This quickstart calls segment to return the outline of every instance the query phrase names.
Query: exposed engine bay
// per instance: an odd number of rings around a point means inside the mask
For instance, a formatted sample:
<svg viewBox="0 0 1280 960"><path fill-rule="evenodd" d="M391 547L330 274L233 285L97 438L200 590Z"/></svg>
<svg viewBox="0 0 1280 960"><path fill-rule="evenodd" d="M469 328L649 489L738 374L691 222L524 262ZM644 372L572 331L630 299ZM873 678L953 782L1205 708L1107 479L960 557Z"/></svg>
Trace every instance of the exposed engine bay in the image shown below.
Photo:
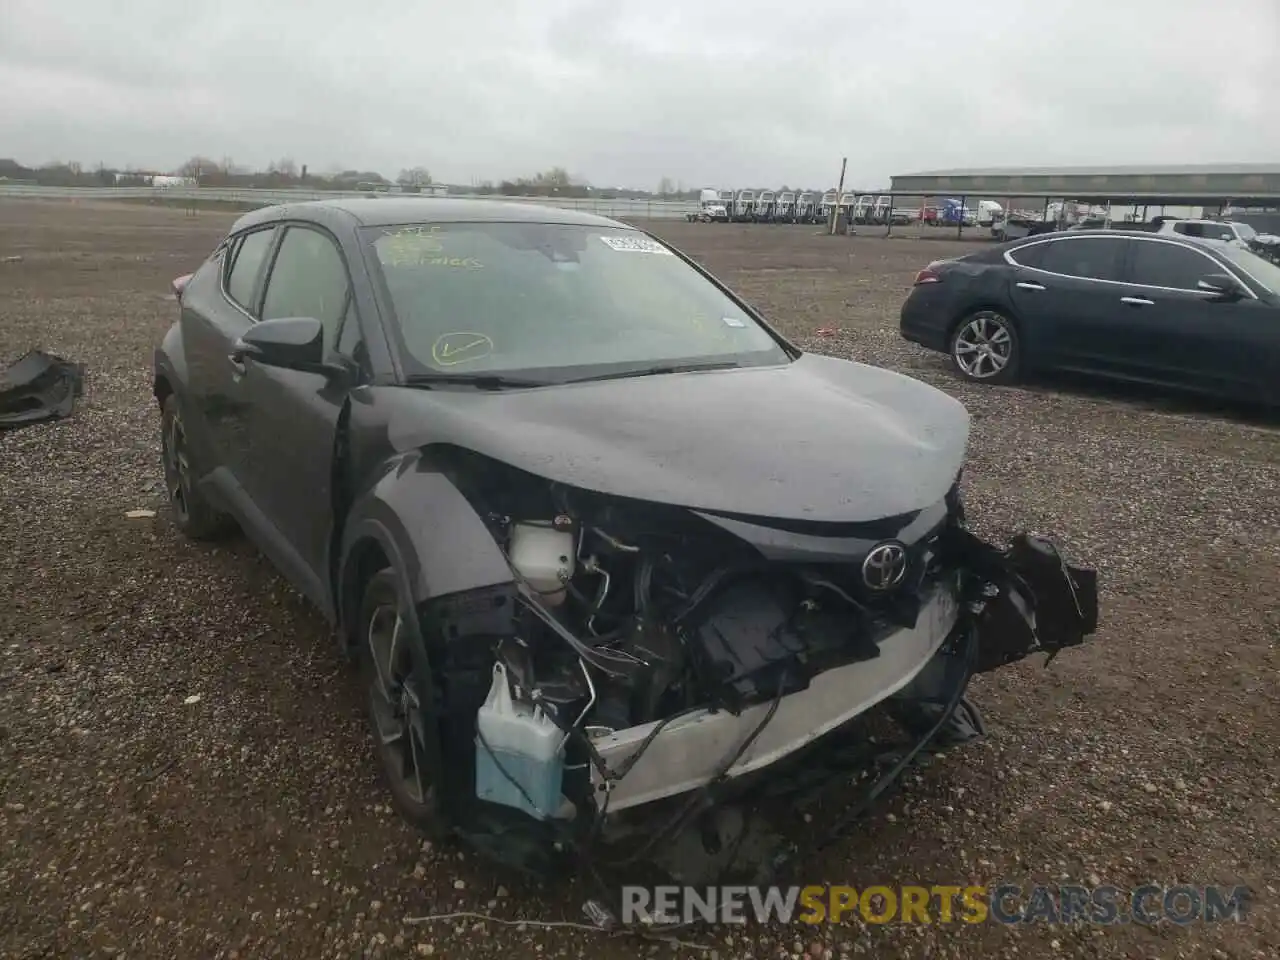
<svg viewBox="0 0 1280 960"><path fill-rule="evenodd" d="M514 683L569 717L583 716L583 725L597 734L644 724L700 707L739 713L746 707L805 689L813 675L841 664L878 657L877 638L894 628L914 625L923 585L943 575L944 561L937 544L922 544L909 560L914 582L878 597L857 581L857 564L783 563L766 561L752 546L687 512L644 504L626 505L559 488L553 514L493 515L496 539L503 545L524 593L524 612L518 640L500 651Z"/></svg>
<svg viewBox="0 0 1280 960"><path fill-rule="evenodd" d="M891 697L914 697L915 727L932 738L958 710L969 675L1079 643L1097 627L1097 599L1094 572L1066 565L1051 542L1024 536L1003 552L971 535L965 526L958 481L941 504L912 516L844 527L731 517L601 495L539 480L491 461L459 453L460 486L502 550L513 573L511 620L473 617L464 632L483 633L491 642L448 643L451 652L439 668L446 763L451 771L474 766L474 775L457 784L460 806L496 815L470 833L505 859L521 858L537 845L585 848L629 835L663 839L759 781L758 773L835 741L865 707ZM931 694L913 693L937 662L945 665ZM674 803L677 815L655 831L651 818ZM457 635L459 618L445 615L444 632ZM627 798L628 779L644 783ZM922 702L934 711L920 721ZM636 772L643 756L656 758Z"/></svg>

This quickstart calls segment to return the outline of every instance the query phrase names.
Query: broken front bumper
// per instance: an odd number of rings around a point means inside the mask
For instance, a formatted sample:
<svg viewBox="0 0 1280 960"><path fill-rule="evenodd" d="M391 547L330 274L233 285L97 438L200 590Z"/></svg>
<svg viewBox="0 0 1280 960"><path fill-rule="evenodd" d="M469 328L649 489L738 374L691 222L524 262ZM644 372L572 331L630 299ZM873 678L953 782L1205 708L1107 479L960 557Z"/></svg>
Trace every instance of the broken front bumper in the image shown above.
<svg viewBox="0 0 1280 960"><path fill-rule="evenodd" d="M665 723L646 724L594 738L593 745L602 763L591 770L596 796L606 796L610 814L765 769L840 727L911 685L959 631L963 617L977 634L976 654L963 665L966 675L995 669L1041 651L1053 656L1061 649L1081 643L1097 626L1096 575L1090 570L1067 565L1052 542L1025 535L1017 536L1008 550L999 550L961 529L951 531L947 548L955 574L937 582L922 603L915 626L894 631L879 643L879 656L825 671L813 677L808 687L769 703L758 703L737 714L704 709ZM724 770L726 758L742 753Z"/></svg>
<svg viewBox="0 0 1280 960"><path fill-rule="evenodd" d="M608 802L610 813L696 789L716 777L724 761L758 728L762 730L724 775L730 779L770 766L862 713L909 684L937 652L951 634L960 613L959 584L939 585L923 606L915 627L890 634L880 645L880 656L817 674L806 689L781 698L776 705L761 702L735 715L725 711L701 710L668 723L645 747L658 722L622 730L592 741L608 770L624 769L641 750L643 754L625 776L612 782ZM603 775L595 768L592 782L598 791L607 784ZM775 712L767 724L763 721L772 708Z"/></svg>

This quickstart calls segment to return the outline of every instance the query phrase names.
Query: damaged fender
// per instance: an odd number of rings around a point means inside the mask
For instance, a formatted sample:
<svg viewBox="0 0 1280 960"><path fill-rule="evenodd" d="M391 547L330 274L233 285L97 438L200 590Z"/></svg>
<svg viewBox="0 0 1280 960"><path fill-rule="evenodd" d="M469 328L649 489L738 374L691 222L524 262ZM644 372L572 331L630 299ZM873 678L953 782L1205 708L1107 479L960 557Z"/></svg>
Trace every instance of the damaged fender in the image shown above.
<svg viewBox="0 0 1280 960"><path fill-rule="evenodd" d="M362 549L375 543L400 575L403 591L417 606L435 597L514 583L512 571L491 533L458 488L425 451L413 451L393 458L373 483L354 502L345 522L340 565L340 593L344 614L358 606L360 598L351 596Z"/></svg>

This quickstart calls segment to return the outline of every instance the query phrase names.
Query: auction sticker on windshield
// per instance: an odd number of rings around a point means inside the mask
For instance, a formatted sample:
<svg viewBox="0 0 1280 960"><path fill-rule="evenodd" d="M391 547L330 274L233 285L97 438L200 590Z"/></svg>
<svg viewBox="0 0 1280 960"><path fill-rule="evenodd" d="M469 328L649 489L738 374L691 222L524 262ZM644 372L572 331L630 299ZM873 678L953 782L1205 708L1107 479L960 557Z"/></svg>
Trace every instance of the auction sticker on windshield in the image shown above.
<svg viewBox="0 0 1280 960"><path fill-rule="evenodd" d="M635 237L601 236L601 240L612 249L618 252L629 252L673 255L671 251L667 249L657 242L646 237Z"/></svg>

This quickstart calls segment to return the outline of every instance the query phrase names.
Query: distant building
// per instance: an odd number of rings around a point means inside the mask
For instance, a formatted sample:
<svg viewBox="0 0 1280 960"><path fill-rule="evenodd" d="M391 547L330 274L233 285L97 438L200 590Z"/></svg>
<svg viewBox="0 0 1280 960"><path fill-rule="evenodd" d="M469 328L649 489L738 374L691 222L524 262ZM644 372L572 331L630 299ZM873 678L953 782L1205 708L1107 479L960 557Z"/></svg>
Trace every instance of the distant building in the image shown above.
<svg viewBox="0 0 1280 960"><path fill-rule="evenodd" d="M144 185L163 188L172 187L193 187L198 186L197 178L153 174L137 172L118 172L113 175L117 185L123 182L132 184L140 182Z"/></svg>
<svg viewBox="0 0 1280 960"><path fill-rule="evenodd" d="M1073 199L1088 203L1184 204L1190 206L1217 206L1232 202L1253 207L1274 204L1280 197L1280 164L1245 164L1120 166L1102 167L1045 167L942 170L893 176L891 191L899 195Z"/></svg>

